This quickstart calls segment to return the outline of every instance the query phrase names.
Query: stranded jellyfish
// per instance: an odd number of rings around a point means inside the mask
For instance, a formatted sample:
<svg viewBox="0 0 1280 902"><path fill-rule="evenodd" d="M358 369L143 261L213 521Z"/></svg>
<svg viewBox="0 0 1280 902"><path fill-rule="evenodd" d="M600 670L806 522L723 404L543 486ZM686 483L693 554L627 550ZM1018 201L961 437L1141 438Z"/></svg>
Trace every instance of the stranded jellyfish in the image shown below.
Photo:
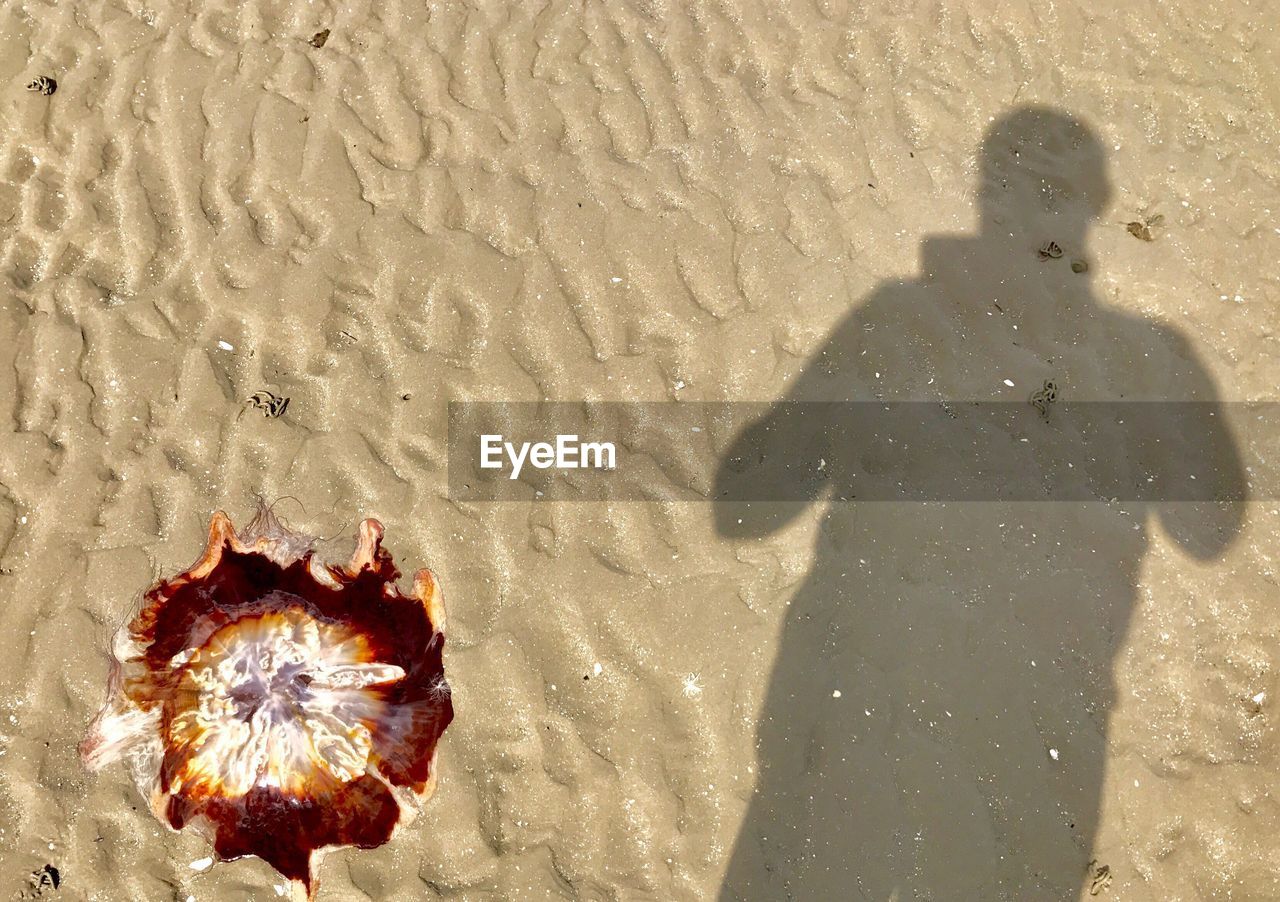
<svg viewBox="0 0 1280 902"><path fill-rule="evenodd" d="M238 536L226 513L213 514L205 554L186 572L158 582L144 594L140 608L115 637L107 703L92 723L80 750L91 769L125 758L154 815L177 831L191 824L208 838L220 860L257 855L313 895L319 853L336 846L376 847L386 842L435 789L437 742L454 715L442 661L444 613L439 587L430 570L418 570L408 595L396 587L399 574L389 553L381 547L382 525L371 518L360 523L354 556L344 568L322 563L312 552L312 539L291 533L265 508Z"/></svg>

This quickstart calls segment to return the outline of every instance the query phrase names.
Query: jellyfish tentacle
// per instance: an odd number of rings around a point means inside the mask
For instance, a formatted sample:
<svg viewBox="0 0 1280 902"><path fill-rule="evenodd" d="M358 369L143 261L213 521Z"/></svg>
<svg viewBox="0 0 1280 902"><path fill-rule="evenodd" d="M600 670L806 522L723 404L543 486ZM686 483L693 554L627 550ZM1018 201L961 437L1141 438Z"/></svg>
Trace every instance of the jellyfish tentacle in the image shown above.
<svg viewBox="0 0 1280 902"><path fill-rule="evenodd" d="M237 550L239 544L233 524L225 512L218 510L213 515L210 522L206 547L201 558L181 577L190 580L202 579L214 571L221 559L225 548L230 547Z"/></svg>
<svg viewBox="0 0 1280 902"><path fill-rule="evenodd" d="M443 633L445 628L446 613L439 582L431 570L424 568L415 572L413 587L413 594L422 604L426 611L436 633Z"/></svg>
<svg viewBox="0 0 1280 902"><path fill-rule="evenodd" d="M338 690L345 689L362 689L373 686L384 685L398 681L405 677L404 669L396 665L357 662L321 666L308 671L312 689Z"/></svg>
<svg viewBox="0 0 1280 902"><path fill-rule="evenodd" d="M350 575L355 576L367 568L377 569L378 555L384 531L382 524L378 520L368 517L359 524L357 536L357 545L347 569Z"/></svg>

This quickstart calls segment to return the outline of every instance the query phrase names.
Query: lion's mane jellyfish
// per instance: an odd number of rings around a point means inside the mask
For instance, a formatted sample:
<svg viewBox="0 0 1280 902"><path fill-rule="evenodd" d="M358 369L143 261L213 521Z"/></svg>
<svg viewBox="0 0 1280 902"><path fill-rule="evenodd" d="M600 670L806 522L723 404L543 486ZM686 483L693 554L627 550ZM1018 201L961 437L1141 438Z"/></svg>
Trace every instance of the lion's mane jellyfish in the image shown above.
<svg viewBox="0 0 1280 902"><path fill-rule="evenodd" d="M290 532L265 508L239 535L223 512L213 514L205 554L186 572L158 582L145 593L138 611L116 635L107 703L92 723L80 750L91 769L125 758L154 815L177 831L191 824L208 838L221 860L257 855L313 895L319 852L342 845L369 849L387 842L435 789L437 742L454 715L442 662L444 613L439 587L430 570L418 570L409 595L396 588L399 575L390 554L381 547L382 525L370 518L360 524L354 556L345 567L330 566L314 557L311 539Z"/></svg>

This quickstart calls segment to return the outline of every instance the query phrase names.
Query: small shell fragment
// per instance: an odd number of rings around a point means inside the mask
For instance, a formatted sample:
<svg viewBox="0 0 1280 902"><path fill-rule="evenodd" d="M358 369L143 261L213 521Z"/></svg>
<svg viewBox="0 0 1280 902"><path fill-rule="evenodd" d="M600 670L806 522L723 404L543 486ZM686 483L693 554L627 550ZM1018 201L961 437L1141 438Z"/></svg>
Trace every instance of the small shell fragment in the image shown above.
<svg viewBox="0 0 1280 902"><path fill-rule="evenodd" d="M271 391L261 390L252 395L245 401L246 405L260 409L266 418L278 418L284 414L291 398L276 396Z"/></svg>
<svg viewBox="0 0 1280 902"><path fill-rule="evenodd" d="M26 85L27 90L49 96L55 93L58 86L56 80L49 76L39 75Z"/></svg>

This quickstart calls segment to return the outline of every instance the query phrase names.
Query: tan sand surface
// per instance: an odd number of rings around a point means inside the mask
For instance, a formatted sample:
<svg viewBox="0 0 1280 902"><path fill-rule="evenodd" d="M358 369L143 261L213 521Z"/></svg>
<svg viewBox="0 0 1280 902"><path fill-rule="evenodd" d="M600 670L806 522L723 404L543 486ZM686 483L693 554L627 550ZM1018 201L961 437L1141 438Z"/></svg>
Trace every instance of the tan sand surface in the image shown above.
<svg viewBox="0 0 1280 902"><path fill-rule="evenodd" d="M442 742L440 789L415 823L386 847L325 858L319 899L1088 898L1093 875L1101 899L1280 899L1280 640L1276 559L1280 504L1256 498L1206 548L1178 533L1177 514L1124 507L832 511L816 503L778 529L739 530L706 503L460 504L447 495L447 400L768 400L788 396L824 349L841 353L841 323L880 336L864 383L909 396L936 374L957 397L1021 400L1046 377L1080 397L1179 398L1181 365L1216 399L1274 399L1280 367L1280 29L1263 2L1208 0L561 2L16 2L0 9L0 894L73 900L276 899L281 879L256 859L193 870L208 844L155 822L121 766L90 777L75 749L106 688L108 640L144 587L196 559L213 509L247 520L259 495L341 557L360 516L379 517L399 563L438 572L451 618L446 661L458 717ZM1026 103L1075 115L1102 145L1111 189L1106 208L1044 279L991 310L981 278L1040 265L1044 218L981 223L981 143L991 125ZM961 296L925 291L932 318L886 325L884 286L922 278L922 249L985 232L984 271L941 274ZM1069 330L1041 303L1067 284L1090 301ZM1097 323L1136 323L1160 346L1110 344ZM827 682L801 664L856 630ZM280 419L243 407L258 389L292 399ZM973 767L975 748L1005 742L993 773ZM61 875L57 892L27 882L48 864ZM1084 813L1044 807L1057 785ZM57 79L52 96L25 89L40 74ZM1160 215L1148 242L1125 227ZM993 783L1003 767L1026 785Z"/></svg>

